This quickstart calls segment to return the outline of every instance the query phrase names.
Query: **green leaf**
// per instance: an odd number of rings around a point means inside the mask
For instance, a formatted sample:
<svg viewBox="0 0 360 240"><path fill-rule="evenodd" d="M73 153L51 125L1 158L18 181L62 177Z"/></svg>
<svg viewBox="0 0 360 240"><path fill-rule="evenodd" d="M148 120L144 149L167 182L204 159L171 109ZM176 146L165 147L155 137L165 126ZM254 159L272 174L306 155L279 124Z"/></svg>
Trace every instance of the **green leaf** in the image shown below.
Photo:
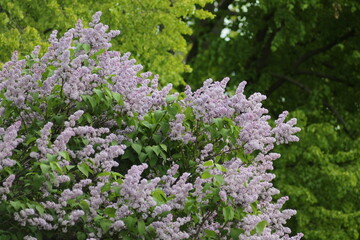
<svg viewBox="0 0 360 240"><path fill-rule="evenodd" d="M206 237L212 238L217 237L217 236L216 232L211 230L205 229L204 232L206 233Z"/></svg>
<svg viewBox="0 0 360 240"><path fill-rule="evenodd" d="M36 206L35 204L35 209L41 214L39 215L43 215L45 211L45 209L42 205L38 204Z"/></svg>
<svg viewBox="0 0 360 240"><path fill-rule="evenodd" d="M102 172L98 174L97 177L106 176L112 175L111 174L111 172Z"/></svg>
<svg viewBox="0 0 360 240"><path fill-rule="evenodd" d="M232 207L231 206L227 206L223 208L223 211L224 219L226 222L229 221L233 220L234 216L234 211Z"/></svg>
<svg viewBox="0 0 360 240"><path fill-rule="evenodd" d="M144 235L146 230L145 228L146 226L145 227L145 222L143 220L139 220L137 226L138 233L141 235Z"/></svg>
<svg viewBox="0 0 360 240"><path fill-rule="evenodd" d="M70 170L74 168L76 166L72 165L67 165L66 168L68 170Z"/></svg>
<svg viewBox="0 0 360 240"><path fill-rule="evenodd" d="M214 161L210 160L206 162L202 165L205 167L213 166L213 162Z"/></svg>
<svg viewBox="0 0 360 240"><path fill-rule="evenodd" d="M154 112L154 116L157 123L160 119L164 118L163 117L166 113L166 111L162 110L158 110Z"/></svg>
<svg viewBox="0 0 360 240"><path fill-rule="evenodd" d="M93 91L100 99L104 98L104 95L102 90L97 88L93 89Z"/></svg>
<svg viewBox="0 0 360 240"><path fill-rule="evenodd" d="M17 211L22 207L22 203L19 201L10 201L10 205Z"/></svg>
<svg viewBox="0 0 360 240"><path fill-rule="evenodd" d="M179 96L169 95L167 96L166 97L166 103L170 103L176 101L178 97Z"/></svg>
<svg viewBox="0 0 360 240"><path fill-rule="evenodd" d="M267 221L264 220L260 222L255 226L255 229L256 233L260 235L264 230L267 224Z"/></svg>
<svg viewBox="0 0 360 240"><path fill-rule="evenodd" d="M108 232L108 231L110 228L113 222L111 220L107 219L101 219L100 221L100 225L102 229L105 233Z"/></svg>
<svg viewBox="0 0 360 240"><path fill-rule="evenodd" d="M93 123L92 115L90 113L86 113L81 117L84 117L90 125L91 124Z"/></svg>
<svg viewBox="0 0 360 240"><path fill-rule="evenodd" d="M65 159L65 160L70 161L70 157L68 153L69 152L64 151L61 151L57 153Z"/></svg>
<svg viewBox="0 0 360 240"><path fill-rule="evenodd" d="M223 166L219 164L215 164L216 168L221 171L223 172L227 172L227 169Z"/></svg>
<svg viewBox="0 0 360 240"><path fill-rule="evenodd" d="M137 221L137 219L131 216L127 217L124 220L124 222L126 226L130 231L135 230L134 227L135 229L135 225Z"/></svg>
<svg viewBox="0 0 360 240"><path fill-rule="evenodd" d="M186 119L192 120L194 119L194 115L193 110L191 107L187 107L184 112Z"/></svg>
<svg viewBox="0 0 360 240"><path fill-rule="evenodd" d="M250 204L250 205L254 214L256 214L256 215L260 213L260 212L257 207L257 201L254 202Z"/></svg>
<svg viewBox="0 0 360 240"><path fill-rule="evenodd" d="M150 159L149 163L150 167L155 167L157 163L157 159L155 158L150 158Z"/></svg>
<svg viewBox="0 0 360 240"><path fill-rule="evenodd" d="M95 99L91 96L87 95L82 95L83 100L89 103L90 103L92 110L94 111L97 105L97 103Z"/></svg>
<svg viewBox="0 0 360 240"><path fill-rule="evenodd" d="M244 233L245 231L243 229L239 229L231 228L230 231L230 235L233 240L237 240L239 239L239 235Z"/></svg>
<svg viewBox="0 0 360 240"><path fill-rule="evenodd" d="M152 137L157 145L158 144L161 142L162 138L162 136L158 134L153 134Z"/></svg>
<svg viewBox="0 0 360 240"><path fill-rule="evenodd" d="M160 144L160 146L166 153L167 151L167 146L164 144Z"/></svg>
<svg viewBox="0 0 360 240"><path fill-rule="evenodd" d="M77 167L87 178L89 175L89 173L93 173L93 172L89 166L85 163L80 163L82 164L78 164Z"/></svg>
<svg viewBox="0 0 360 240"><path fill-rule="evenodd" d="M43 163L41 163L40 166L42 173L45 174L49 172L51 168L50 166Z"/></svg>
<svg viewBox="0 0 360 240"><path fill-rule="evenodd" d="M156 145L155 145L153 146L152 147L152 148L156 155L159 156L159 155L161 151L160 147Z"/></svg>
<svg viewBox="0 0 360 240"><path fill-rule="evenodd" d="M226 139L230 134L231 136L230 131L231 130L224 128L219 131L219 132L224 139Z"/></svg>
<svg viewBox="0 0 360 240"><path fill-rule="evenodd" d="M217 118L213 120L215 124L219 130L223 128L224 127L224 123L222 118Z"/></svg>
<svg viewBox="0 0 360 240"><path fill-rule="evenodd" d="M104 211L104 213L108 215L110 217L115 218L116 209L111 207L112 208L106 208Z"/></svg>
<svg viewBox="0 0 360 240"><path fill-rule="evenodd" d="M214 184L219 187L224 184L224 179L222 175L214 175Z"/></svg>
<svg viewBox="0 0 360 240"><path fill-rule="evenodd" d="M168 107L168 112L170 116L175 117L175 116L178 112L179 110L176 104L174 104Z"/></svg>
<svg viewBox="0 0 360 240"><path fill-rule="evenodd" d="M124 104L123 100L122 95L116 92L112 92L112 95L114 99L115 99L118 104L118 105L123 106Z"/></svg>
<svg viewBox="0 0 360 240"><path fill-rule="evenodd" d="M90 207L88 202L84 201L85 200L81 200L79 204L82 209L87 211L88 209L89 211L89 207Z"/></svg>
<svg viewBox="0 0 360 240"><path fill-rule="evenodd" d="M138 153L136 154L140 154L142 149L142 146L140 144L134 143L130 146Z"/></svg>
<svg viewBox="0 0 360 240"><path fill-rule="evenodd" d="M235 214L234 218L237 220L241 221L247 214L244 210L244 208L239 207L235 209Z"/></svg>
<svg viewBox="0 0 360 240"><path fill-rule="evenodd" d="M139 159L141 163L143 163L147 156L147 154L142 152L141 152L139 156Z"/></svg>
<svg viewBox="0 0 360 240"><path fill-rule="evenodd" d="M62 169L58 163L59 162L57 162L53 161L55 162L50 162L50 166L53 171L57 171L58 173L62 173L63 172Z"/></svg>
<svg viewBox="0 0 360 240"><path fill-rule="evenodd" d="M54 155L50 154L46 154L47 159L50 161L57 161L57 156L55 153Z"/></svg>
<svg viewBox="0 0 360 240"><path fill-rule="evenodd" d="M146 146L145 149L145 151L148 155L150 158L150 154L153 153L153 148L150 146Z"/></svg>
<svg viewBox="0 0 360 240"><path fill-rule="evenodd" d="M84 49L86 53L90 53L89 52L91 48L90 44L82 44L82 48Z"/></svg>
<svg viewBox="0 0 360 240"><path fill-rule="evenodd" d="M76 235L77 239L80 240L85 240L86 238L86 234L83 232L77 232Z"/></svg>
<svg viewBox="0 0 360 240"><path fill-rule="evenodd" d="M27 146L31 143L35 141L37 138L36 137L32 137L28 139L27 139L25 143L23 144L26 146Z"/></svg>
<svg viewBox="0 0 360 240"><path fill-rule="evenodd" d="M98 56L104 53L105 51L105 49L100 49L100 50L93 54L90 58L91 59L95 60L97 57Z"/></svg>
<svg viewBox="0 0 360 240"><path fill-rule="evenodd" d="M206 172L202 173L201 178L203 179L207 179L211 177L212 177L212 176L209 171L204 171Z"/></svg>
<svg viewBox="0 0 360 240"><path fill-rule="evenodd" d="M106 192L110 191L111 187L111 183L107 182L109 183L107 183L103 186L101 188L101 192Z"/></svg>
<svg viewBox="0 0 360 240"><path fill-rule="evenodd" d="M53 119L54 119L56 124L60 124L59 125L64 123L65 117L64 115L56 115L58 116L54 116ZM54 104L55 106L53 107L56 107L55 103L56 104L55 102Z"/></svg>
<svg viewBox="0 0 360 240"><path fill-rule="evenodd" d="M151 194L154 199L158 204L159 205L163 204L167 202L167 199L165 194L161 189L157 189L153 191L152 194Z"/></svg>
<svg viewBox="0 0 360 240"><path fill-rule="evenodd" d="M107 96L111 98L113 98L113 96L112 92L108 87L104 87L103 89Z"/></svg>
<svg viewBox="0 0 360 240"><path fill-rule="evenodd" d="M155 126L147 121L143 121L141 122L142 124L143 125L149 129L151 129Z"/></svg>

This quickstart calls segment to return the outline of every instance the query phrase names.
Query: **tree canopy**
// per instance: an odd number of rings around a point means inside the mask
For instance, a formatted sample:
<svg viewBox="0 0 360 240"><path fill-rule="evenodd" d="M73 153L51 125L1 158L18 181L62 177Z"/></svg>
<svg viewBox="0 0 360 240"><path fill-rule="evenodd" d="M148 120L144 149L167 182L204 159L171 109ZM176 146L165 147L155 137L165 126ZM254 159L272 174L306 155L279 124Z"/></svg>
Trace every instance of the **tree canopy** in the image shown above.
<svg viewBox="0 0 360 240"><path fill-rule="evenodd" d="M123 37L113 40L114 49L124 52L131 52L133 57L138 60L145 67L145 71L151 71L161 75L162 79L172 83L176 86L184 84L181 74L191 70L189 66L183 63L184 56L188 53L188 46L184 36L192 33L192 29L187 25L187 21L192 17L203 19L213 15L201 8L212 0L184 0L180 1L132 0L119 1L109 0L100 1L92 0L67 0L63 1L53 0L34 0L28 1L0 0L0 63L9 60L12 52L17 50L22 54L32 51L35 45L41 45L45 50L48 45L47 40L51 32L56 29L62 34L68 29L74 26L77 20L81 19L88 23L96 11L103 11L103 21L112 29L120 29Z"/></svg>

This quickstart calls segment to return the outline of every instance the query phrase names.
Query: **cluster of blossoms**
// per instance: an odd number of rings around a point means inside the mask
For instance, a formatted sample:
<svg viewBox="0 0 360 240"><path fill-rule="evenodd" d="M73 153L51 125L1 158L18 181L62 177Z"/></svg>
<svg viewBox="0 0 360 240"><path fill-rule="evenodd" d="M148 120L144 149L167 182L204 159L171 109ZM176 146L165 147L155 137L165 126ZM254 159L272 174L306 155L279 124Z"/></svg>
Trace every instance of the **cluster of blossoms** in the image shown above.
<svg viewBox="0 0 360 240"><path fill-rule="evenodd" d="M16 106L24 110L30 110L29 104L35 103L37 98L42 98L55 93L64 98L64 103L69 103L82 100L81 95L93 93L93 89L101 85L106 85L111 91L121 94L124 102L123 106L112 106L117 110L131 115L137 113L140 117L144 115L150 110L158 109L166 103L166 97L173 86L171 84L158 91L158 75L150 80L151 72L143 73L140 78L138 74L142 69L142 65L135 65L135 59L129 59L130 53L122 55L116 51L107 51L111 46L110 40L119 34L119 31L111 31L107 34L108 26L99 23L101 13L97 12L93 17L93 21L89 24L92 28L84 28L80 20L75 27L66 32L62 38L58 39L56 30L51 34L49 41L51 45L43 56L39 58L39 46L33 51L30 58L18 61L17 52L13 55L12 60L4 64L0 76L0 91L4 91L4 96ZM18 118L29 119L36 117L42 120L38 113L21 111ZM47 110L47 106L45 102L40 108ZM104 53L97 55L99 51ZM30 61L32 67L28 67Z"/></svg>
<svg viewBox="0 0 360 240"><path fill-rule="evenodd" d="M274 202L271 197L280 192L272 186L272 162L281 156L270 152L275 145L299 140L294 134L301 129L295 127L296 119L285 122L287 111L281 114L273 129L269 123L270 116L261 103L266 97L256 92L248 98L244 94L245 81L240 84L234 96L225 95L228 78L220 82L205 81L204 86L194 92L187 86L183 100L166 101L172 85L158 89L158 76L151 77L150 73L140 73L142 67L129 59L130 55L108 50L112 45L108 42L120 32L116 31L107 32L108 26L99 23L100 13L96 13L88 28L84 28L80 21L61 38L57 39L55 31L50 37L50 48L40 59L38 47L26 60L18 60L15 53L11 62L5 63L0 74L0 122L8 128L0 128L0 204L7 206L0 211L5 221L15 220L17 224L6 230L9 235L20 232L22 238L34 240L42 234L92 240L106 238L175 239L229 239L230 234L234 239L300 239L302 234L291 237L289 228L284 226L287 220L297 212L293 210L280 210L288 198L284 197ZM227 124L222 123L218 119L225 119Z"/></svg>
<svg viewBox="0 0 360 240"><path fill-rule="evenodd" d="M297 123L295 117L287 122L284 121L289 112L284 111L275 122L277 127L273 128L269 125L270 116L266 115L269 111L262 107L262 101L266 99L266 96L259 93L255 93L248 98L244 95L245 81L240 83L234 96L230 97L225 94L225 88L230 78L226 78L219 82L214 82L210 79L205 81L203 87L193 92L188 85L185 92L186 96L183 102L184 105L193 109L196 119L206 122L211 122L216 118L232 118L237 126L242 128L237 142L244 147L245 153L251 153L257 149L265 153L270 151L274 147L274 143L286 143L299 140L294 134L300 131L300 128L293 126ZM181 128L181 118L178 118L172 128L177 134L173 133L173 139L177 140L185 128ZM187 142L186 133L182 139Z"/></svg>

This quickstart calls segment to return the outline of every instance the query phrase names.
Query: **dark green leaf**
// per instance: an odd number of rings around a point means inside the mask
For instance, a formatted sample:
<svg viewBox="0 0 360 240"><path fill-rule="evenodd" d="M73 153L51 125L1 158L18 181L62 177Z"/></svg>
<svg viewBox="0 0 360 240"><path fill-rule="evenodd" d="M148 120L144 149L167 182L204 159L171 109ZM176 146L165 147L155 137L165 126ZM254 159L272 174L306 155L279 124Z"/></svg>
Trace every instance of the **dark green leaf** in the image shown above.
<svg viewBox="0 0 360 240"><path fill-rule="evenodd" d="M106 208L104 211L104 213L108 215L110 217L114 218L115 217L116 209L111 207L110 208Z"/></svg>
<svg viewBox="0 0 360 240"><path fill-rule="evenodd" d="M110 228L112 224L112 221L107 219L103 219L101 220L100 221L100 225L102 229L105 233L108 232L108 231Z"/></svg>
<svg viewBox="0 0 360 240"><path fill-rule="evenodd" d="M237 240L239 239L239 235L244 233L244 230L243 229L239 229L231 228L230 231L230 235L233 240Z"/></svg>

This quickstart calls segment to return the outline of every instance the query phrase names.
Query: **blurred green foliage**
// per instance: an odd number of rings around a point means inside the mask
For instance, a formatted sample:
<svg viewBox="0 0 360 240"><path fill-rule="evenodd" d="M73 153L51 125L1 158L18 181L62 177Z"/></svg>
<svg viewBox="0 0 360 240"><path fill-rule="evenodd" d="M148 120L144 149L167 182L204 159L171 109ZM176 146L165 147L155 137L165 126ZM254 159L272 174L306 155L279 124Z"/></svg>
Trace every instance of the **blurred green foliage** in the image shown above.
<svg viewBox="0 0 360 240"><path fill-rule="evenodd" d="M92 15L97 11L103 11L102 22L109 25L110 29L121 31L122 37L117 38L113 43L113 49L124 53L131 52L133 57L138 60L145 67L145 71L151 71L162 76L160 80L170 82L177 86L184 84L181 74L192 70L189 66L183 63L184 56L188 53L188 46L184 36L193 33L187 22L192 17L203 19L213 16L208 12L204 11L202 7L213 0L193 0L171 1L147 0L103 0L99 1L93 0L0 0L0 62L5 62L9 60L13 51L17 50L21 53L28 53L37 45L41 45L45 51L48 45L47 39L52 31L56 29L62 34L68 29L74 26L77 20L81 19L85 22L90 22Z"/></svg>
<svg viewBox="0 0 360 240"><path fill-rule="evenodd" d="M297 210L298 214L290 222L289 227L294 231L294 229L305 232L305 239L359 239L360 219L360 205L358 204L360 197L360 147L360 139L353 140L344 134L337 130L330 123L315 123L311 124L307 123L307 118L303 111L297 111L292 114L298 118L299 123L303 130L298 135L300 138L300 142L291 146L279 147L278 151L283 155L275 164L275 173L277 177L275 184L283 193L289 195L290 199L286 206Z"/></svg>

